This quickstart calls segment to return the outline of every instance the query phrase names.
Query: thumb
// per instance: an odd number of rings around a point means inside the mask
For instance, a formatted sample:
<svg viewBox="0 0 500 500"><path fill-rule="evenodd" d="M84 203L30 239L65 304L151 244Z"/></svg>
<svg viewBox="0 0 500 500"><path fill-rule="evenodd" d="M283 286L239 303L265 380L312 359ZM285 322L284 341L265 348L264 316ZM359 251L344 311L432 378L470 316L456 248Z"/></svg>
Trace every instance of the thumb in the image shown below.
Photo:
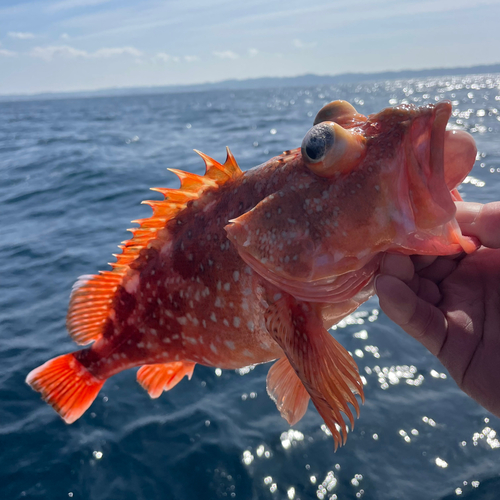
<svg viewBox="0 0 500 500"><path fill-rule="evenodd" d="M491 248L500 248L500 202L494 202L486 204L466 202L456 202L457 209L456 218L464 235L477 237L482 245Z"/></svg>

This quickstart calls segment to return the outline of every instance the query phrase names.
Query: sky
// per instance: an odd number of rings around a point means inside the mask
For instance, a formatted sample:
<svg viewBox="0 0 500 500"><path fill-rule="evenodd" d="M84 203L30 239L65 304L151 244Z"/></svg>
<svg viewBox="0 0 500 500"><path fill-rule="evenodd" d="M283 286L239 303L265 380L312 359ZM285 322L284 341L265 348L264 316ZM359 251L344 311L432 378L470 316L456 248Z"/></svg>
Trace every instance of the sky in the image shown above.
<svg viewBox="0 0 500 500"><path fill-rule="evenodd" d="M87 90L110 88L188 84L273 76L294 76L309 73L334 75L349 72L374 72L392 70L463 66L500 63L500 0L174 0L0 0L0 95Z"/></svg>

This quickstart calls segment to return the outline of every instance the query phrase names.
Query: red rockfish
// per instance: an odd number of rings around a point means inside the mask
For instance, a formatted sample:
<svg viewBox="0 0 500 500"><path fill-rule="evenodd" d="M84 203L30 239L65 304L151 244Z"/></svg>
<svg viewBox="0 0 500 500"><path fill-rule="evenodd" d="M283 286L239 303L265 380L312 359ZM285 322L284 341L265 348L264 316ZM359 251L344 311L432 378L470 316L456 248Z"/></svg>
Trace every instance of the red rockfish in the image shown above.
<svg viewBox="0 0 500 500"><path fill-rule="evenodd" d="M137 379L153 399L173 387L186 375L190 378L196 364L232 369L275 360L267 375L267 390L284 418L292 425L301 419L311 398L339 446L346 441L347 429L342 413L354 425L353 409L359 414L358 396L363 401L363 384L352 356L327 332L330 327L355 309L375 293L373 283L384 252L441 255L475 251L475 241L462 235L455 218L455 200L461 199L456 189L475 163L476 148L472 137L464 132L445 130L452 109L449 101L425 106L402 105L365 117L345 101L335 101L322 108L300 146L243 173L228 149L224 165L199 152L208 167L204 176L173 170L182 183L179 189L153 188L164 195L164 200L144 202L153 208L153 216L139 221L110 271L79 278L72 292L66 326L75 342L89 347L52 359L28 374L27 381L70 424L89 408L107 378L123 370L138 366Z"/></svg>

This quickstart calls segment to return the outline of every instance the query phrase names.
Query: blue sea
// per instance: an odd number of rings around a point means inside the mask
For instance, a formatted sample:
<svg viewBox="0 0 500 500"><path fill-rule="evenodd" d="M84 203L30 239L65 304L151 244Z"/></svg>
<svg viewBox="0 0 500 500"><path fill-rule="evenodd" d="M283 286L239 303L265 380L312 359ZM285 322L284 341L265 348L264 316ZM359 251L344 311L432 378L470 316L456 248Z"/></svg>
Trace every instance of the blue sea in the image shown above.
<svg viewBox="0 0 500 500"><path fill-rule="evenodd" d="M364 377L366 402L345 446L334 453L333 441L313 405L299 423L290 429L266 394L265 381L269 364L233 371L197 366L191 381L186 380L154 401L136 382L134 369L110 378L89 411L73 425L67 425L23 382L28 372L50 358L77 349L65 331L65 319L71 287L79 276L107 269L118 244L129 237L130 221L150 215L150 209L139 202L159 197L149 187L178 187L178 181L167 167L203 174L203 161L192 151L194 147L222 162L225 158L225 146L229 146L244 170L300 144L317 111L330 100L349 99L365 115L399 103L423 104L449 98L455 107L450 126L471 132L478 145L477 162L460 190L467 201L489 202L500 198L500 75L474 75L466 77L389 81L322 87L204 92L141 96L0 102L0 499L177 500L210 499L329 499L402 500L499 499L500 492L500 421L467 397L457 387L437 360L387 319L373 298L331 332L354 356Z"/></svg>

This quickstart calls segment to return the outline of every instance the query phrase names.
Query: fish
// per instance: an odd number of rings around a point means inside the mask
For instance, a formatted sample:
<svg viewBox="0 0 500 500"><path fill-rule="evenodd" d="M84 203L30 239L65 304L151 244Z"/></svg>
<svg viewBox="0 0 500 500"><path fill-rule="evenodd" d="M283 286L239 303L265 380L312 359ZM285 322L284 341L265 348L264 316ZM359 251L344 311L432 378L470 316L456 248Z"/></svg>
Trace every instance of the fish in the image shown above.
<svg viewBox="0 0 500 500"><path fill-rule="evenodd" d="M195 365L233 369L274 361L267 374L267 391L288 424L295 425L304 415L311 400L333 436L335 447L343 445L364 400L362 379L352 355L327 330L375 294L374 283L384 253L444 255L475 251L478 242L462 234L455 218L455 201L462 199L457 189L476 161L476 145L467 132L446 129L453 108L448 100L420 107L406 103L365 116L344 100L328 103L319 112L300 146L244 172L228 148L224 164L196 150L207 165L204 176L172 169L180 180L179 189L151 188L165 199L142 202L153 208L151 217L132 222L138 223L109 270L79 277L72 290L66 324L70 337L84 348L53 358L30 372L25 380L68 423L73 423L89 408L107 379L123 370L138 367L137 380L153 399L177 385L184 377L191 378Z"/></svg>

